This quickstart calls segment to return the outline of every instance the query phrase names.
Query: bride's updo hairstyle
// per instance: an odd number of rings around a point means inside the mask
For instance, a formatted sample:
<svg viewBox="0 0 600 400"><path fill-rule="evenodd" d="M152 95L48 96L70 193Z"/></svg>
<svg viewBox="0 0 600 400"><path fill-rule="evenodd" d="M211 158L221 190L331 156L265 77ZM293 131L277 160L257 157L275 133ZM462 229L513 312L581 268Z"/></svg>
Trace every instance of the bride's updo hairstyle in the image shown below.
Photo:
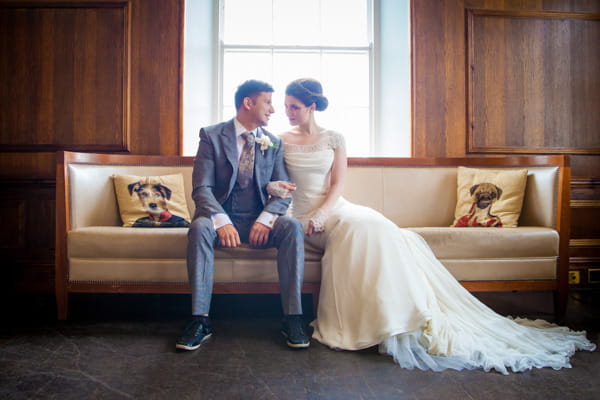
<svg viewBox="0 0 600 400"><path fill-rule="evenodd" d="M308 107L314 104L316 105L315 109L318 111L322 111L326 109L328 105L328 99L323 94L323 90L321 84L316 80L309 78L302 78L294 81L289 84L286 89L285 94L296 98Z"/></svg>

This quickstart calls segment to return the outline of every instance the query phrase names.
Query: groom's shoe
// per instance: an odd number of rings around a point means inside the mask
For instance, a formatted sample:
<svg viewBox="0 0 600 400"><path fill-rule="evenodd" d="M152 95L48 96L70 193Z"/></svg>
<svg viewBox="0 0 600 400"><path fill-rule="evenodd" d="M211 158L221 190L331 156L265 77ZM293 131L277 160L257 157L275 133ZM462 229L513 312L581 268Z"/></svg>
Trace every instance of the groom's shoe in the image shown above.
<svg viewBox="0 0 600 400"><path fill-rule="evenodd" d="M191 322L188 323L182 335L178 340L175 347L178 349L191 351L199 348L202 343L211 337L212 333L208 317L198 316L194 316Z"/></svg>
<svg viewBox="0 0 600 400"><path fill-rule="evenodd" d="M286 343L289 347L298 349L305 348L309 347L310 343L309 337L307 334L304 321L301 315L288 315L285 316L282 324L282 328L281 332L287 339Z"/></svg>

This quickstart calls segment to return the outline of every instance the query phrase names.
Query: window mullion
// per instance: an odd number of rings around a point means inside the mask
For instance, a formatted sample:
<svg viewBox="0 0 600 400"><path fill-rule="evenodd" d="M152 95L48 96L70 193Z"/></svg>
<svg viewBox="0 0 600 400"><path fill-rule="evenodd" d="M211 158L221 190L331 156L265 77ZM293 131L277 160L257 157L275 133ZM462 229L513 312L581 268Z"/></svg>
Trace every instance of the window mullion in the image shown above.
<svg viewBox="0 0 600 400"><path fill-rule="evenodd" d="M266 50L271 49L276 51L279 50L292 50L326 51L348 51L369 52L372 46L314 46L306 45L308 46L296 45L266 45L256 44L252 45L242 44L227 44L223 43L222 46L225 50Z"/></svg>

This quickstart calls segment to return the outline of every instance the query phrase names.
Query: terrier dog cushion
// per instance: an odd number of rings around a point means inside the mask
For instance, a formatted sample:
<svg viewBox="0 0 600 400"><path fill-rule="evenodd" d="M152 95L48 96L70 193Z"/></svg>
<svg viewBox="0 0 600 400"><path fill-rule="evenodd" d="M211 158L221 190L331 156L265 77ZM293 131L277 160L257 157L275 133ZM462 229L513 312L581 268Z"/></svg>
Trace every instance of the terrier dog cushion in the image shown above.
<svg viewBox="0 0 600 400"><path fill-rule="evenodd" d="M190 223L190 217L185 198L183 174L178 174L159 176L146 176L120 175L114 174L113 180L123 226L130 227L187 227Z"/></svg>
<svg viewBox="0 0 600 400"><path fill-rule="evenodd" d="M495 169L459 167L457 179L457 204L455 210L455 219L452 226L459 227L517 227L524 198L528 169Z"/></svg>

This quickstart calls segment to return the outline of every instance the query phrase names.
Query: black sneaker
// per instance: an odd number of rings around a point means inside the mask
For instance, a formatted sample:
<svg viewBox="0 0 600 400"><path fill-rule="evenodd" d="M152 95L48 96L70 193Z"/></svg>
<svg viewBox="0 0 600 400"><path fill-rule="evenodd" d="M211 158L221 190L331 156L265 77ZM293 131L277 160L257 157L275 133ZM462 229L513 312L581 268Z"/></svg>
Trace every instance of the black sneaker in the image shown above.
<svg viewBox="0 0 600 400"><path fill-rule="evenodd" d="M281 333L287 338L286 344L292 348L307 348L310 344L310 340L307 334L305 328L305 324L302 315L287 315L284 319L282 325Z"/></svg>
<svg viewBox="0 0 600 400"><path fill-rule="evenodd" d="M186 326L182 335L178 340L175 348L189 351L196 350L203 342L211 337L212 333L208 318L196 317Z"/></svg>

